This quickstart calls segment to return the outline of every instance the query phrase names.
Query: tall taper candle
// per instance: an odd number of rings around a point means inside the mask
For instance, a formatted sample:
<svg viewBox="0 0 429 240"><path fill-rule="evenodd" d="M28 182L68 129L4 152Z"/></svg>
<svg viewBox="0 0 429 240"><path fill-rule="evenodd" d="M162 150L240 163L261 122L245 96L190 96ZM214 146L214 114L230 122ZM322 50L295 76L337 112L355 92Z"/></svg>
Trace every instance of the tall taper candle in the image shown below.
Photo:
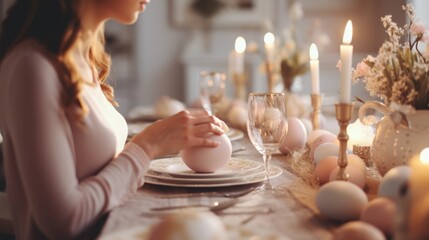
<svg viewBox="0 0 429 240"><path fill-rule="evenodd" d="M318 56L319 58L318 51L317 47L313 42L310 47L309 53L310 57L311 80L312 80L312 94L318 94L320 93L319 74L319 63Z"/></svg>
<svg viewBox="0 0 429 240"><path fill-rule="evenodd" d="M343 43L340 47L341 69L340 93L340 103L351 103L351 79L352 63L353 49L353 45L351 45L352 37L352 23L350 19L346 24L345 31L343 37Z"/></svg>

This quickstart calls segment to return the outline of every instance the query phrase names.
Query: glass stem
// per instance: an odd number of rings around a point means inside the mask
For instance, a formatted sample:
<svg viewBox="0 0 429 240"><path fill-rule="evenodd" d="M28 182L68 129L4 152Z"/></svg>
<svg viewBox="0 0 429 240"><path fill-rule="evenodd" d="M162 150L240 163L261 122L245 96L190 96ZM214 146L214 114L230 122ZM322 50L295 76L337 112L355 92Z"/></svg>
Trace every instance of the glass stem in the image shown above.
<svg viewBox="0 0 429 240"><path fill-rule="evenodd" d="M265 189L273 189L272 185L271 184L269 176L270 176L270 171L269 167L271 158L271 154L263 154L263 159L265 167Z"/></svg>

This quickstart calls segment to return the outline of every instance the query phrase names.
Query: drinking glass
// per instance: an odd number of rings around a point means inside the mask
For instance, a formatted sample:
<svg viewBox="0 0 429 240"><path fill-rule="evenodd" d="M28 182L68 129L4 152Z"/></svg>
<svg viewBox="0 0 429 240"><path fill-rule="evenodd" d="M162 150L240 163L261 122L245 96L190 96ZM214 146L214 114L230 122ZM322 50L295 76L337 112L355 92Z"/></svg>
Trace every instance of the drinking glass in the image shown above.
<svg viewBox="0 0 429 240"><path fill-rule="evenodd" d="M265 179L261 189L266 190L274 191L274 189L270 182L270 171L269 167L272 154L278 150L280 145L284 139L288 129L286 103L284 93L250 93L248 100L248 114L247 129L250 140L257 150L257 151L263 155L263 158L265 170Z"/></svg>
<svg viewBox="0 0 429 240"><path fill-rule="evenodd" d="M218 72L212 72L202 71L200 74L200 98L202 105L202 107L206 110L211 114L216 115L218 109L217 105L222 99L224 95L225 87L225 81L226 77L224 73Z"/></svg>

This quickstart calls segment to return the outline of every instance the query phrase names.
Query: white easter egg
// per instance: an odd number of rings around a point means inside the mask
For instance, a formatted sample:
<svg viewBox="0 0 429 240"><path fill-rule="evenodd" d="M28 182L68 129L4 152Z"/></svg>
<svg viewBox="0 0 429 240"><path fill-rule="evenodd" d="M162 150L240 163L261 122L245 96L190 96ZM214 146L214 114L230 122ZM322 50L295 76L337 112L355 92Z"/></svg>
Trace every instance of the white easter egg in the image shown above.
<svg viewBox="0 0 429 240"><path fill-rule="evenodd" d="M339 145L339 141L338 141L337 137L331 134L322 134L313 141L313 143L310 148L310 156L313 160L314 158L314 152L317 147L325 143L333 143L337 145Z"/></svg>
<svg viewBox="0 0 429 240"><path fill-rule="evenodd" d="M404 165L402 166L398 166L391 169L384 175L380 183L378 191L378 196L383 197L389 198L393 200L397 200L400 196L400 191L403 186L407 183L410 178L411 174L411 168L408 166Z"/></svg>
<svg viewBox="0 0 429 240"><path fill-rule="evenodd" d="M337 156L338 158L339 152L339 147L337 144L333 143L325 143L318 146L314 151L314 155L313 153L314 159L314 161L317 165L320 161L320 160L328 156Z"/></svg>
<svg viewBox="0 0 429 240"><path fill-rule="evenodd" d="M282 153L286 153L297 150L301 149L304 147L307 140L307 133L305 127L301 121L298 118L294 117L290 117L287 119L288 123L288 130L284 140L281 145L279 149Z"/></svg>
<svg viewBox="0 0 429 240"><path fill-rule="evenodd" d="M369 202L366 195L361 188L357 187L356 185L349 182L343 181L331 181L322 186L319 190L316 195L316 205L320 211L321 215L329 219L337 221L346 221L355 220L359 219L360 214L365 205Z"/></svg>
<svg viewBox="0 0 429 240"><path fill-rule="evenodd" d="M197 172L207 173L216 171L221 168L225 166L231 157L232 149L231 141L229 139L226 135L227 134L217 135L212 134L208 138L219 143L218 147L194 147L181 150L181 156L185 164L191 169Z"/></svg>
<svg viewBox="0 0 429 240"><path fill-rule="evenodd" d="M211 212L184 211L186 212L182 212L168 215L164 217L156 224L151 228L148 240L175 240L179 239L196 240L228 239L225 226L224 225L218 216Z"/></svg>

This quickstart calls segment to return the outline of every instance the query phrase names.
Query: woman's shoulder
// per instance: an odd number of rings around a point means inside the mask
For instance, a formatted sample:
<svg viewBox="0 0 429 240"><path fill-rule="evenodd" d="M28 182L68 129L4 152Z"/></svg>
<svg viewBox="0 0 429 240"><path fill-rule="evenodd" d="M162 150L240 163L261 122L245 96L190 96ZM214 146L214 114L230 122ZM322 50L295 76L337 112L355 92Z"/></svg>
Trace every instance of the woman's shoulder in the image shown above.
<svg viewBox="0 0 429 240"><path fill-rule="evenodd" d="M21 42L14 47L6 56L2 61L2 65L8 65L7 70L15 67L22 67L22 65L28 65L36 67L54 67L53 56L39 43L35 40L31 39L28 39Z"/></svg>
<svg viewBox="0 0 429 240"><path fill-rule="evenodd" d="M3 88L0 93L6 93L3 91L15 91L19 90L22 94L26 94L32 96L48 94L57 96L61 90L61 86L57 69L55 63L49 55L40 44L32 40L26 40L15 46L6 56L3 60L0 67L0 87Z"/></svg>

